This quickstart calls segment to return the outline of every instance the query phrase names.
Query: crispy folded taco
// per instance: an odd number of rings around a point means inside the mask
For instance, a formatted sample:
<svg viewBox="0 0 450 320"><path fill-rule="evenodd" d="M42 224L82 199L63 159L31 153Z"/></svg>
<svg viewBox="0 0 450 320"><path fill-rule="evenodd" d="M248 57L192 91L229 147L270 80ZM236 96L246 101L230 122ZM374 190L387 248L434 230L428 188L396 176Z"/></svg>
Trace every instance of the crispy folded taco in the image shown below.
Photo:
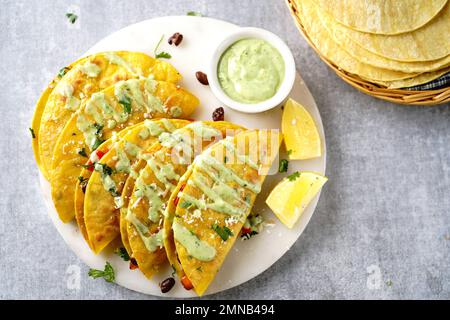
<svg viewBox="0 0 450 320"><path fill-rule="evenodd" d="M39 147L39 133L41 121L41 118L49 97L58 83L68 72L79 64L85 62L88 57L80 59L65 67L61 69L58 73L47 86L41 94L37 103L35 109L32 121L31 128L34 134L32 144L35 159L40 170L43 171L40 160Z"/></svg>
<svg viewBox="0 0 450 320"><path fill-rule="evenodd" d="M170 133L187 125L191 121L176 119L162 119L158 120L147 120L127 131L127 133L111 147L109 151L100 158L97 164L101 165L102 172L104 168L111 168L111 174L107 175L94 169L85 188L83 219L90 246L95 253L99 252L104 248L119 235L119 219L120 209L125 205L122 200L121 194L128 176L137 177L137 172L134 171L134 166L139 160L141 152L145 150L158 141L158 137L163 133ZM80 187L76 192L83 192Z"/></svg>
<svg viewBox="0 0 450 320"><path fill-rule="evenodd" d="M85 193L87 185L91 176L93 172L93 165L103 157L113 146L113 145L136 127L142 125L140 122L139 124L129 127L121 131L109 139L104 142L90 155L89 160L85 163L79 176L77 182L75 189L75 204L74 202L75 217L80 230L84 238L89 245L88 237L84 220L84 209Z"/></svg>
<svg viewBox="0 0 450 320"><path fill-rule="evenodd" d="M241 133L232 138L222 140L197 157L189 172L182 178L186 181L178 185L172 194L170 203L165 213L164 232L164 242L169 261L180 277L185 287L192 286L198 295L202 295L211 283L240 232L260 190L262 184L273 161L277 154L281 140L281 134L276 130L254 130Z"/></svg>
<svg viewBox="0 0 450 320"><path fill-rule="evenodd" d="M52 198L59 216L64 223L70 221L75 217L74 206L75 187L83 166L93 151L97 149L100 144L125 128L150 118L186 118L191 114L199 103L198 99L187 91L172 83L154 80L151 76L147 78L121 81L103 91L93 94L91 98L85 100L79 110L72 116L57 140L54 150L51 174ZM101 166L92 165L96 170L101 171Z"/></svg>
<svg viewBox="0 0 450 320"><path fill-rule="evenodd" d="M177 70L166 62L152 58L143 53L119 51L117 52L107 52L91 55L71 69L65 75L57 84L49 95L40 120L38 137L40 161L44 176L49 180L52 161L52 156L56 140L73 113L77 111L82 104L83 100L90 97L94 93L109 87L115 83L127 79L152 76L157 80L176 83L181 77Z"/></svg>
<svg viewBox="0 0 450 320"><path fill-rule="evenodd" d="M142 157L146 163L145 167L140 171L128 204L128 210L125 217L129 245L133 256L144 275L149 278L158 271L162 263L166 261L166 255L163 245L163 215L167 202L179 179L186 171L196 155L209 146L224 138L227 134L243 130L239 126L226 122L195 122L170 134L164 134L159 137L160 142L152 146Z"/></svg>

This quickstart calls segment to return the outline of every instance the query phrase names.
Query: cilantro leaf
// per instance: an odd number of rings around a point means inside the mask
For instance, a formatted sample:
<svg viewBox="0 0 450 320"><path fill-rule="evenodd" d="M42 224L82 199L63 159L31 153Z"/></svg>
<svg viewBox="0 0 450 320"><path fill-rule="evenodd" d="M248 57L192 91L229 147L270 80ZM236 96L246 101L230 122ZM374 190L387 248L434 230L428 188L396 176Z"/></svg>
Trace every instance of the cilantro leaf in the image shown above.
<svg viewBox="0 0 450 320"><path fill-rule="evenodd" d="M95 134L97 135L101 134L102 130L103 130L104 126L96 123L93 125L96 130Z"/></svg>
<svg viewBox="0 0 450 320"><path fill-rule="evenodd" d="M295 172L287 177L289 180L290 181L294 181L301 175L300 172L296 171L298 172Z"/></svg>
<svg viewBox="0 0 450 320"><path fill-rule="evenodd" d="M131 114L132 109L131 106L131 99L127 96L123 96L119 101L119 103L123 106L124 110L125 113L130 114Z"/></svg>
<svg viewBox="0 0 450 320"><path fill-rule="evenodd" d="M171 55L168 53L163 51L159 53L157 53L158 50L161 43L164 38L164 35L162 35L159 41L154 50L154 54L156 59L162 58L169 59L171 58Z"/></svg>
<svg viewBox="0 0 450 320"><path fill-rule="evenodd" d="M106 262L104 269L105 270L90 269L88 273L89 276L95 279L100 278L102 278L106 281L111 283L115 281L115 275L114 270L110 263Z"/></svg>
<svg viewBox="0 0 450 320"><path fill-rule="evenodd" d="M66 13L66 17L67 17L70 23L74 24L78 18L78 15L77 15L73 13Z"/></svg>
<svg viewBox="0 0 450 320"><path fill-rule="evenodd" d="M227 227L226 226L222 227L221 227L216 224L214 224L211 226L214 231L221 237L223 241L225 241L231 236L233 236L233 234L231 230Z"/></svg>
<svg viewBox="0 0 450 320"><path fill-rule="evenodd" d="M99 139L101 138L96 137L96 138L92 146L92 150L96 150L105 140Z"/></svg>
<svg viewBox="0 0 450 320"><path fill-rule="evenodd" d="M84 157L88 157L87 153L86 152L85 148L81 148L83 149L79 149L77 153L82 156Z"/></svg>
<svg viewBox="0 0 450 320"><path fill-rule="evenodd" d="M102 174L107 175L111 175L113 173L113 169L106 164L104 163L95 163L94 168L94 170L101 173Z"/></svg>
<svg viewBox="0 0 450 320"><path fill-rule="evenodd" d="M281 173L287 172L288 168L288 164L289 164L288 160L284 159L281 159L279 163L279 167L278 172Z"/></svg>
<svg viewBox="0 0 450 320"><path fill-rule="evenodd" d="M204 16L200 13L193 11L189 11L188 13L187 11L187 16L194 16L200 17Z"/></svg>
<svg viewBox="0 0 450 320"><path fill-rule="evenodd" d="M180 203L180 207L184 209L185 209L189 208L192 204L193 203L186 201L182 201L184 202Z"/></svg>
<svg viewBox="0 0 450 320"><path fill-rule="evenodd" d="M61 78L70 70L68 67L64 67L60 69L58 73L58 77Z"/></svg>
<svg viewBox="0 0 450 320"><path fill-rule="evenodd" d="M155 57L158 59L161 58L170 59L172 56L168 53L163 51L157 54L156 55Z"/></svg>
<svg viewBox="0 0 450 320"><path fill-rule="evenodd" d="M99 164L103 166L103 173L105 173L107 175L111 175L113 171L113 169L106 164Z"/></svg>
<svg viewBox="0 0 450 320"><path fill-rule="evenodd" d="M258 234L258 232L253 230L251 232L247 233L245 233L241 234L241 238L245 239L243 240L248 240L252 237Z"/></svg>
<svg viewBox="0 0 450 320"><path fill-rule="evenodd" d="M125 261L129 261L130 259L130 257L127 251L124 247L119 247L121 248L117 248L115 252L118 255Z"/></svg>

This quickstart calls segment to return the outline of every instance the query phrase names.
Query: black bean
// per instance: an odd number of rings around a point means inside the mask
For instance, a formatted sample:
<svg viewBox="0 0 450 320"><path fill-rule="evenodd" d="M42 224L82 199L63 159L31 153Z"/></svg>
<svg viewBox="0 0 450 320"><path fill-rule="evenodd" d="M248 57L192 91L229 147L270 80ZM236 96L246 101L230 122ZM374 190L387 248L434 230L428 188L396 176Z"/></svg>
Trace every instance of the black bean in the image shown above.
<svg viewBox="0 0 450 320"><path fill-rule="evenodd" d="M222 107L218 107L220 108L215 109L212 115L213 121L224 121L224 108Z"/></svg>
<svg viewBox="0 0 450 320"><path fill-rule="evenodd" d="M175 284L175 279L171 277L170 277L166 279L159 284L162 293L166 293L170 291L173 287Z"/></svg>
<svg viewBox="0 0 450 320"><path fill-rule="evenodd" d="M130 257L129 268L129 269L134 270L139 268L139 267L136 260L135 259Z"/></svg>
<svg viewBox="0 0 450 320"><path fill-rule="evenodd" d="M199 82L204 85L209 85L208 79L206 74L200 71L199 71L197 72L196 73L196 77Z"/></svg>
<svg viewBox="0 0 450 320"><path fill-rule="evenodd" d="M181 43L183 39L183 35L177 32L178 33L174 33L168 40L168 42L171 46L173 43L176 47L177 46Z"/></svg>

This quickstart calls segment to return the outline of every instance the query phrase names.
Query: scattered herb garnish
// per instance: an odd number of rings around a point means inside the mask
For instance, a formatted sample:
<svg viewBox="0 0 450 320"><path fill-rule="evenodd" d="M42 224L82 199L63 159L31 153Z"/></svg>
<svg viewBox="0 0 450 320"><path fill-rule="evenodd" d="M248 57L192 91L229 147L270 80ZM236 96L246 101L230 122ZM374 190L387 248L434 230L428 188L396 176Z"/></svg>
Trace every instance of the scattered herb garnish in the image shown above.
<svg viewBox="0 0 450 320"><path fill-rule="evenodd" d="M101 134L102 129L103 131L104 126L96 123L93 125L96 130L95 134L97 135Z"/></svg>
<svg viewBox="0 0 450 320"><path fill-rule="evenodd" d="M121 257L124 261L129 261L130 259L130 257L127 251L124 247L120 247L115 250L115 253Z"/></svg>
<svg viewBox="0 0 450 320"><path fill-rule="evenodd" d="M171 274L173 278L176 274L176 270L173 264L171 264L172 270L172 274Z"/></svg>
<svg viewBox="0 0 450 320"><path fill-rule="evenodd" d="M33 139L35 139L36 138L34 130L31 128L29 128L29 130Z"/></svg>
<svg viewBox="0 0 450 320"><path fill-rule="evenodd" d="M96 141L95 139L93 146L92 144L92 149L95 150L106 140L99 139L101 138L96 137Z"/></svg>
<svg viewBox="0 0 450 320"><path fill-rule="evenodd" d="M77 153L82 156L84 157L88 157L87 153L86 152L85 148L81 148L83 149L79 149Z"/></svg>
<svg viewBox="0 0 450 320"><path fill-rule="evenodd" d="M201 266L195 269L199 272L202 272L202 267Z"/></svg>
<svg viewBox="0 0 450 320"><path fill-rule="evenodd" d="M62 78L70 69L68 67L64 67L60 69L58 75L59 78Z"/></svg>
<svg viewBox="0 0 450 320"><path fill-rule="evenodd" d="M85 178L81 176L79 176L78 179L80 183L80 187L83 193L85 193L89 179L87 178Z"/></svg>
<svg viewBox="0 0 450 320"><path fill-rule="evenodd" d="M282 173L287 172L288 168L288 164L289 164L288 160L284 159L281 159L279 163L279 173Z"/></svg>
<svg viewBox="0 0 450 320"><path fill-rule="evenodd" d="M96 123L92 125L96 130L94 134L95 134L96 137L91 147L92 150L96 150L105 140L101 139L102 135L102 131L104 127L105 126Z"/></svg>
<svg viewBox="0 0 450 320"><path fill-rule="evenodd" d="M131 108L131 99L127 96L123 96L119 101L119 102L123 107L124 108L124 112L128 114L131 114L132 109Z"/></svg>
<svg viewBox="0 0 450 320"><path fill-rule="evenodd" d="M106 175L111 175L113 173L113 169L106 164L100 163L96 163L96 166L101 166L102 168L101 170L97 170L98 167L95 167L95 170L102 173Z"/></svg>
<svg viewBox="0 0 450 320"><path fill-rule="evenodd" d="M158 53L157 52L160 45L164 38L164 35L162 35L157 45L154 50L154 54L156 59L162 58L169 59L171 58L171 55L169 53L162 51Z"/></svg>
<svg viewBox="0 0 450 320"><path fill-rule="evenodd" d="M193 203L186 201L182 201L184 202L180 203L180 207L184 209L185 209L189 208L192 204Z"/></svg>
<svg viewBox="0 0 450 320"><path fill-rule="evenodd" d="M78 176L78 179L80 183L81 183L86 180L87 180L89 179L82 177L84 176Z"/></svg>
<svg viewBox="0 0 450 320"><path fill-rule="evenodd" d="M298 172L295 172L287 177L289 180L290 181L295 181L299 176L300 178L300 172L296 171Z"/></svg>
<svg viewBox="0 0 450 320"><path fill-rule="evenodd" d="M244 238L244 240L248 240L249 239L253 236L258 234L258 232L256 231L252 231L247 233L242 233L241 236L241 238Z"/></svg>
<svg viewBox="0 0 450 320"><path fill-rule="evenodd" d="M67 17L70 23L74 24L78 18L78 15L77 15L73 13L66 13L66 17Z"/></svg>
<svg viewBox="0 0 450 320"><path fill-rule="evenodd" d="M89 276L95 279L98 278L103 278L105 281L110 282L114 282L115 280L115 275L114 270L110 263L108 262L106 262L104 269L105 270L90 269L88 273Z"/></svg>
<svg viewBox="0 0 450 320"><path fill-rule="evenodd" d="M231 230L227 227L226 226L222 227L219 226L215 224L214 224L211 226L214 231L221 237L223 241L225 241L231 236L233 236L233 234Z"/></svg>
<svg viewBox="0 0 450 320"><path fill-rule="evenodd" d="M161 52L159 53L155 56L158 60L159 58L170 59L171 57L171 55L169 53L165 52Z"/></svg>
<svg viewBox="0 0 450 320"><path fill-rule="evenodd" d="M387 286L391 287L393 284L394 283L390 280L389 279L386 283Z"/></svg>
<svg viewBox="0 0 450 320"><path fill-rule="evenodd" d="M291 149L290 148L287 152L287 154L288 156L292 154L293 150Z"/></svg>
<svg viewBox="0 0 450 320"><path fill-rule="evenodd" d="M200 13L193 11L189 11L188 13L187 11L187 16L194 16L200 17L204 16Z"/></svg>
<svg viewBox="0 0 450 320"><path fill-rule="evenodd" d="M113 187L109 189L108 192L110 192L113 197L117 197L121 195L117 192L117 191L115 187Z"/></svg>

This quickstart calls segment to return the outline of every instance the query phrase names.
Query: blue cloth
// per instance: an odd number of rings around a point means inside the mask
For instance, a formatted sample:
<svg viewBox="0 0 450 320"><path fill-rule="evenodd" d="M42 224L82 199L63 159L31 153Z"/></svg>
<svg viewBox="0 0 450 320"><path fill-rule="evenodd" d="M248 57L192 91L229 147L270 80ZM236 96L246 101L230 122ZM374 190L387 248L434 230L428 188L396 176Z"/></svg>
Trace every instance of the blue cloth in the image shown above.
<svg viewBox="0 0 450 320"><path fill-rule="evenodd" d="M404 89L409 90L413 90L417 91L424 90L433 90L442 88L450 86L450 72L449 72L434 80L430 82L420 85L412 87L406 88Z"/></svg>

